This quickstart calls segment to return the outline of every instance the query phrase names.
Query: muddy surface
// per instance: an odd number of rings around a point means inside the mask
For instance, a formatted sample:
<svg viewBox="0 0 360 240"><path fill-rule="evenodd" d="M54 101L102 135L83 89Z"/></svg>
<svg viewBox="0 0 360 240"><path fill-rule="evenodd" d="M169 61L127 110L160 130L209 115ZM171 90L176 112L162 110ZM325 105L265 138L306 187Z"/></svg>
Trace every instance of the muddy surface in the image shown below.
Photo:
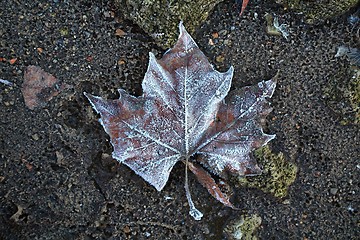
<svg viewBox="0 0 360 240"><path fill-rule="evenodd" d="M233 89L276 76L278 86L271 101L274 109L267 119L266 132L278 135L269 145L274 153L281 152L298 167L297 177L286 198L280 199L256 189L236 188L232 201L240 210L236 211L225 207L212 198L193 176L190 177L190 188L196 205L205 215L202 221L195 221L189 215L184 189L184 169L182 164L176 165L164 190L159 192L130 170L111 158L112 149L108 137L97 120L97 116L83 95L84 91L109 98L117 98L117 88L123 88L135 95L141 95L141 81L146 70L149 50L159 57L165 52L147 34L134 24L124 19L111 2L101 1L1 1L0 20L0 78L11 83L0 83L0 239L224 239L224 225L245 213L260 216L262 220L256 234L260 239L355 239L359 234L359 177L360 135L359 126L354 123L348 95L331 96L346 91L328 91L340 84L346 89L354 71L346 57L334 58L339 45L359 46L356 31L345 16L330 20L318 25L306 25L299 14L288 12L272 1L251 1L244 15L240 17L231 0L218 5L205 23L197 31L194 37L205 54L218 70L225 71L233 64L235 71ZM25 68L30 65L38 66L68 86L45 104L31 110L25 105L21 90ZM287 40L281 36L271 36L266 33L265 13L277 14L280 23L288 23L290 34ZM117 34L119 28L126 34Z"/></svg>

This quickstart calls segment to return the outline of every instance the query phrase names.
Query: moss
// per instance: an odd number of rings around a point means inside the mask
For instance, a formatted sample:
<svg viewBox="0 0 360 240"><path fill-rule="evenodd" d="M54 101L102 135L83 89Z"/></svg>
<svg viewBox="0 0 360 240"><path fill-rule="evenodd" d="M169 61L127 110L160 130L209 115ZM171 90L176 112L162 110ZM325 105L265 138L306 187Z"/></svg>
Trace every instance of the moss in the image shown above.
<svg viewBox="0 0 360 240"><path fill-rule="evenodd" d="M257 229L260 225L262 221L261 217L257 216L259 215L253 214L255 215L242 215L239 219L235 219L229 222L225 228L224 227L224 232L226 235L228 239L235 240L241 239L246 240L254 240L258 239L256 235L255 234Z"/></svg>
<svg viewBox="0 0 360 240"><path fill-rule="evenodd" d="M290 162L285 159L282 153L276 154L272 153L268 146L265 146L255 151L255 156L259 164L263 167L263 172L261 175L253 177L242 177L238 179L241 186L254 187L258 188L265 192L270 193L276 197L284 198L287 194L288 187L295 181L296 177L297 169L296 165Z"/></svg>
<svg viewBox="0 0 360 240"><path fill-rule="evenodd" d="M59 30L62 37L63 36L67 36L69 32L68 30L69 29L65 27L63 28L62 28Z"/></svg>
<svg viewBox="0 0 360 240"><path fill-rule="evenodd" d="M224 1L222 0L196 0L192 1L168 0L115 0L116 4L125 17L135 22L146 32L156 40L158 44L164 48L169 48L176 42L178 35L178 25L181 19L183 20L187 30L192 34L198 26L204 21L205 21L209 14L217 3Z"/></svg>
<svg viewBox="0 0 360 240"><path fill-rule="evenodd" d="M360 124L360 69L356 69L355 71L354 69L354 73L350 82L349 87L348 96L352 107L354 112L355 117L354 122L356 124Z"/></svg>
<svg viewBox="0 0 360 240"><path fill-rule="evenodd" d="M360 124L360 69L357 67L348 67L350 68L341 69L332 77L327 85L323 90L324 94L327 104L335 113L339 114L340 118L340 124L343 125L356 124Z"/></svg>
<svg viewBox="0 0 360 240"><path fill-rule="evenodd" d="M321 0L317 1L295 0L277 0L276 2L284 5L284 6L304 14L306 18L306 22L311 24L313 23L320 22L329 18L335 17L343 14L349 10L357 4L358 0Z"/></svg>

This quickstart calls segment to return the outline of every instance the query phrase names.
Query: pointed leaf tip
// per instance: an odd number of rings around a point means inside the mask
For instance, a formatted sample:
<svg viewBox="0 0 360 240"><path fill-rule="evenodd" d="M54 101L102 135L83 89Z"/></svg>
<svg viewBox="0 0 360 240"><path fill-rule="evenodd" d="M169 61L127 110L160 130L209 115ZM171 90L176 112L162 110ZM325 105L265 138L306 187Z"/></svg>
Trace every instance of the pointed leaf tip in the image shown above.
<svg viewBox="0 0 360 240"><path fill-rule="evenodd" d="M177 49L175 48L184 49L183 52L187 53L187 51L194 48L198 48L197 44L196 43L192 37L187 31L182 22L183 21L180 21L179 26L179 35L178 40L174 47L171 49Z"/></svg>
<svg viewBox="0 0 360 240"><path fill-rule="evenodd" d="M183 24L183 23L182 19L179 24L179 35L180 35L185 31L186 33L186 30Z"/></svg>

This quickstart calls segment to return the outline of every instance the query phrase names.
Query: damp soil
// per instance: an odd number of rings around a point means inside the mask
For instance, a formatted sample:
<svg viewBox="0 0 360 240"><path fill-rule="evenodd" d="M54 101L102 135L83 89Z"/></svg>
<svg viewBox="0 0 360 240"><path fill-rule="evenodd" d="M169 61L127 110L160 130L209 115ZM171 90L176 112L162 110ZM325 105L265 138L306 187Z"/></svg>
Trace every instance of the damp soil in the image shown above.
<svg viewBox="0 0 360 240"><path fill-rule="evenodd" d="M264 132L276 134L276 139L269 144L274 153L282 152L286 158L298 166L297 178L291 186L287 197L280 199L256 189L235 187L232 201L240 210L232 210L213 199L194 177L190 175L190 187L195 204L204 214L202 221L196 221L189 216L184 187L184 165L176 165L164 190L159 192L125 166L117 163L111 156L112 149L108 137L98 122L98 117L82 93L87 92L109 98L118 98L117 89L122 88L135 95L141 95L141 82L147 68L148 52L153 52L158 58L166 51L155 44L151 37L135 24L123 18L111 1L2 1L0 13L0 78L13 84L0 82L0 239L225 239L223 232L227 223L245 213L260 216L262 220L256 234L259 239L356 239L359 235L359 176L360 136L359 125L347 120L351 110L346 94L332 97L328 90L351 81L352 69L346 57L334 58L339 45L359 46L356 30L347 21L346 15L314 25L305 25L300 14L290 12L271 1L251 1L242 17L231 1L226 1L218 5L193 36L201 49L218 70L225 71L232 65L236 69L232 89L252 84L276 76L278 85L272 100L273 111L267 118ZM30 65L38 66L69 86L45 104L32 110L25 105L21 90L25 68ZM290 34L287 40L281 36L271 36L266 33L265 13L277 14L280 23L288 23Z"/></svg>

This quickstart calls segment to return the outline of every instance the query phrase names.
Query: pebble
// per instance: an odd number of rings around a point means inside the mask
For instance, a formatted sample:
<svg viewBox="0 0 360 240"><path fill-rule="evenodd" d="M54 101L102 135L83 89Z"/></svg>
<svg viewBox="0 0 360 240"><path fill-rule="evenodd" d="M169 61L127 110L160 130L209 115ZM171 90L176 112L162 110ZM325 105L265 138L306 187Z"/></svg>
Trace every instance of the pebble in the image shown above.
<svg viewBox="0 0 360 240"><path fill-rule="evenodd" d="M225 58L223 55L219 55L216 57L216 61L221 63L222 62L226 59Z"/></svg>
<svg viewBox="0 0 360 240"><path fill-rule="evenodd" d="M122 37L126 35L126 34L122 29L118 28L117 30L116 28L115 35L121 37Z"/></svg>
<svg viewBox="0 0 360 240"><path fill-rule="evenodd" d="M215 45L214 44L213 40L210 38L209 39L208 44L211 46Z"/></svg>
<svg viewBox="0 0 360 240"><path fill-rule="evenodd" d="M228 31L224 29L219 31L219 35L223 37L224 36L226 36L228 32Z"/></svg>
<svg viewBox="0 0 360 240"><path fill-rule="evenodd" d="M330 191L331 194L334 195L338 192L338 189L336 188L331 188Z"/></svg>
<svg viewBox="0 0 360 240"><path fill-rule="evenodd" d="M219 37L219 33L218 32L214 32L213 34L212 32L212 37L216 39L217 38Z"/></svg>
<svg viewBox="0 0 360 240"><path fill-rule="evenodd" d="M223 42L225 46L227 46L231 44L231 40L227 39L225 40L223 41L225 42Z"/></svg>
<svg viewBox="0 0 360 240"><path fill-rule="evenodd" d="M129 234L131 232L130 227L126 225L123 229L123 231L125 234Z"/></svg>
<svg viewBox="0 0 360 240"><path fill-rule="evenodd" d="M32 139L36 141L40 139L39 138L38 134L34 133L36 134L34 134L30 137L34 138Z"/></svg>

